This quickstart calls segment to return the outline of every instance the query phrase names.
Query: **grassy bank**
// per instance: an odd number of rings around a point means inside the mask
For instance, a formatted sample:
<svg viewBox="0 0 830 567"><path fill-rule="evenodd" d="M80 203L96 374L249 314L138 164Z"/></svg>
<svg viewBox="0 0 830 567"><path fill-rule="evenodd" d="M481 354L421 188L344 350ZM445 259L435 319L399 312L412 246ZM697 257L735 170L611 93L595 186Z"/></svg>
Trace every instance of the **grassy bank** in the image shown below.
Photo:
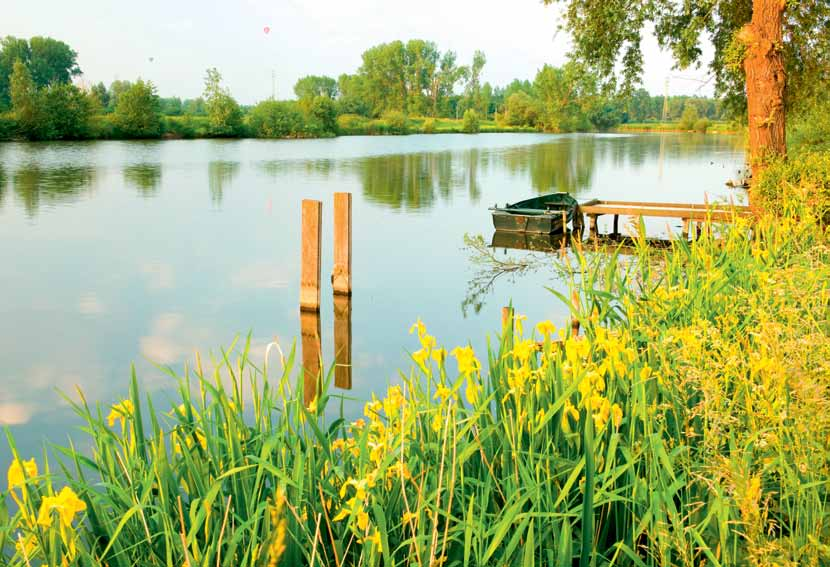
<svg viewBox="0 0 830 567"><path fill-rule="evenodd" d="M782 218L725 226L693 243L678 240L665 252L641 247L635 257L617 258L578 247L569 262L585 335L559 346L552 341L565 334L546 321L534 326L520 319L482 354L462 345L447 353L418 321L409 332L413 362L400 381L366 402L362 419L325 418L339 413L340 399L326 387L311 408L304 407L293 354L280 361L275 348L268 368L253 366L244 347L178 375L180 398L170 407L139 392L135 379L123 403L105 408L73 395L91 450L89 456L71 446L55 449L49 458L18 454L3 498L20 506L11 518L0 513L0 545L9 565L278 565L611 565L821 565L830 560L830 323L830 252L824 227L803 208Z"/></svg>
<svg viewBox="0 0 830 567"><path fill-rule="evenodd" d="M712 121L706 123L705 128L701 128L697 130L693 128L682 128L680 122L652 122L630 123L619 124L615 127L615 131L620 132L696 132L703 133L734 134L743 131L741 127L732 122L726 121Z"/></svg>

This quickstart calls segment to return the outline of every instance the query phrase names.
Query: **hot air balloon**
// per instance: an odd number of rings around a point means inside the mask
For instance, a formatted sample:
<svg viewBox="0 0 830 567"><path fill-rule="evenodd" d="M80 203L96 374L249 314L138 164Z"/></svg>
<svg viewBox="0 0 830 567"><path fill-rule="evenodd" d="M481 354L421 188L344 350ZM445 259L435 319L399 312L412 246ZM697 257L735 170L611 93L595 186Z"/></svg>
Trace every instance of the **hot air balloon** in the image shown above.
<svg viewBox="0 0 830 567"><path fill-rule="evenodd" d="M270 28L269 26L265 26L263 29L264 33L267 34L270 32Z"/></svg>
<svg viewBox="0 0 830 567"><path fill-rule="evenodd" d="M153 63L152 62L154 61L154 57L149 57L149 62Z"/></svg>

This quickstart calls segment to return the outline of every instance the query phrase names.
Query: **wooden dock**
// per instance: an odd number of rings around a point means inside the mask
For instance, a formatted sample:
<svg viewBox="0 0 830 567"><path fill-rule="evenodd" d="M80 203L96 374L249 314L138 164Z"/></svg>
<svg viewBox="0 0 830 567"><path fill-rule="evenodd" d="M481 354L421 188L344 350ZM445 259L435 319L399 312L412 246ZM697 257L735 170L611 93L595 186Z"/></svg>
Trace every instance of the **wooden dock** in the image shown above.
<svg viewBox="0 0 830 567"><path fill-rule="evenodd" d="M734 205L718 205L674 203L621 201L603 200L594 199L579 205L579 213L588 217L590 236L598 236L597 221L601 215L614 215L613 234L619 234L619 216L671 218L677 218L683 221L683 234L687 235L691 231L692 223L696 222L704 224L711 222L730 222L738 217L750 217L752 213L749 207Z"/></svg>

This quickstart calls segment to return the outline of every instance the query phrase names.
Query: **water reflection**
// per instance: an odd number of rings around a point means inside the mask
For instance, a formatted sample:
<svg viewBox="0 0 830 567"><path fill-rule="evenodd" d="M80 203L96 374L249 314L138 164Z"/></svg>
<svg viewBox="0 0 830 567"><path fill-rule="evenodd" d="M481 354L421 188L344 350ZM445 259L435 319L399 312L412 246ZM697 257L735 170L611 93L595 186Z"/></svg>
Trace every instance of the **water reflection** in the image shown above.
<svg viewBox="0 0 830 567"><path fill-rule="evenodd" d="M453 185L452 152L439 153L420 153L373 157L360 160L357 165L358 174L362 183L363 195L368 201L386 205L394 209L418 209L429 208L435 201L437 188L441 188L444 195L448 195Z"/></svg>
<svg viewBox="0 0 830 567"><path fill-rule="evenodd" d="M43 204L53 205L71 203L77 201L80 195L91 190L95 174L95 170L91 167L62 166L56 167L42 167L36 164L30 164L19 168L15 171L13 177L14 191L23 207L30 217L35 215Z"/></svg>
<svg viewBox="0 0 830 567"><path fill-rule="evenodd" d="M123 171L124 182L138 191L139 195L145 198L153 197L157 194L161 181L162 170L160 164L143 163L139 164L126 166Z"/></svg>
<svg viewBox="0 0 830 567"><path fill-rule="evenodd" d="M598 146L596 138L590 137L561 138L552 143L525 148L519 148L506 152L502 156L506 169L515 175L529 174L531 186L537 193L564 192L577 195L590 187L597 160L597 152L602 150Z"/></svg>
<svg viewBox="0 0 830 567"><path fill-rule="evenodd" d="M7 183L5 170L1 162L0 165L0 210L3 206L5 201L6 187L6 183Z"/></svg>
<svg viewBox="0 0 830 567"><path fill-rule="evenodd" d="M350 390L352 386L352 297L335 293L333 297L334 309L334 342L335 364L335 386L342 389Z"/></svg>
<svg viewBox="0 0 830 567"><path fill-rule="evenodd" d="M224 190L232 183L234 178L238 175L240 166L239 162L233 161L212 161L208 163L208 177L209 191L212 203L217 206L221 205L223 198Z"/></svg>

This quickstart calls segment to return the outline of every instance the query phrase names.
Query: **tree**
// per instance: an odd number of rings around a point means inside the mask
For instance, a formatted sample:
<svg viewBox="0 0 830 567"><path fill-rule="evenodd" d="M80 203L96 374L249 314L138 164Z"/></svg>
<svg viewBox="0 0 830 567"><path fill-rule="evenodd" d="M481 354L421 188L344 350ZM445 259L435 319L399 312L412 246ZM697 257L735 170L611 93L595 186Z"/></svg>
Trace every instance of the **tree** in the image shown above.
<svg viewBox="0 0 830 567"><path fill-rule="evenodd" d="M299 100L311 100L317 97L326 97L330 99L335 99L338 94L338 85L334 78L323 76L308 75L299 79L294 86L294 92Z"/></svg>
<svg viewBox="0 0 830 567"><path fill-rule="evenodd" d="M693 129L699 118L699 115L697 105L689 100L686 104L680 119L679 129L688 131Z"/></svg>
<svg viewBox="0 0 830 567"><path fill-rule="evenodd" d="M203 95L210 124L211 134L220 136L237 135L241 129L242 114L239 106L227 88L221 86L222 76L216 68L209 68L205 80L205 86Z"/></svg>
<svg viewBox="0 0 830 567"><path fill-rule="evenodd" d="M152 82L139 79L118 96L114 114L114 121L123 136L139 138L148 138L157 137L160 133L161 125L159 111L159 98L156 93L156 89Z"/></svg>
<svg viewBox="0 0 830 567"><path fill-rule="evenodd" d="M450 115L449 108L449 99L454 93L456 84L466 79L470 70L465 66L457 66L457 56L455 52L451 50L444 53L441 58L439 68L434 77L431 89L432 103L432 110L433 116L439 116L439 105L443 106L443 115Z"/></svg>
<svg viewBox="0 0 830 567"><path fill-rule="evenodd" d="M317 123L324 133L337 134L337 117L336 106L333 100L327 96L317 96L310 100L307 111L310 121Z"/></svg>
<svg viewBox="0 0 830 567"><path fill-rule="evenodd" d="M785 91L786 76L801 85L806 77L826 76L830 38L826 31L830 21L830 4L824 0L789 1L785 0L703 0L696 2L661 0L657 2L589 2L585 0L544 0L546 4L565 3L565 25L571 31L574 41L574 56L614 83L619 68L625 89L630 90L642 72L641 40L643 27L651 21L660 45L671 50L680 69L699 62L702 55L700 40L707 33L715 51L711 65L718 92L734 102L746 100L748 119L750 161L757 173L770 156L785 155L785 104L792 101Z"/></svg>
<svg viewBox="0 0 830 567"><path fill-rule="evenodd" d="M478 133L480 129L480 125L479 116L477 112L473 109L467 109L464 113L462 121L462 131L465 133Z"/></svg>
<svg viewBox="0 0 830 567"><path fill-rule="evenodd" d="M117 105L119 96L128 90L129 90L132 85L129 81L123 80L114 80L110 86L109 93L108 110L113 112Z"/></svg>
<svg viewBox="0 0 830 567"><path fill-rule="evenodd" d="M299 135L303 129L303 117L296 103L270 100L266 100L257 104L250 112L248 119L249 127L254 136L265 138L281 138Z"/></svg>
<svg viewBox="0 0 830 567"><path fill-rule="evenodd" d="M97 84L92 86L90 90L91 94L97 97L99 103L102 109L108 109L110 102L110 94L105 86L102 81Z"/></svg>
<svg viewBox="0 0 830 567"><path fill-rule="evenodd" d="M349 114L355 114L368 117L372 111L371 106L367 99L366 92L366 81L361 75L357 74L352 75L346 74L341 74L338 79L338 90L337 111L338 115Z"/></svg>
<svg viewBox="0 0 830 567"><path fill-rule="evenodd" d="M19 58L14 64L10 79L10 96L12 108L22 134L29 138L38 128L37 89L28 69Z"/></svg>
<svg viewBox="0 0 830 567"><path fill-rule="evenodd" d="M465 107L475 109L480 112L482 112L481 88L480 77L482 69L486 63L486 59L485 55L482 51L476 50L474 54L472 64L469 69L468 82L465 91Z"/></svg>
<svg viewBox="0 0 830 567"><path fill-rule="evenodd" d="M10 102L10 79L14 64L18 59L28 68L35 86L39 88L55 84L65 84L70 82L73 77L81 73L80 69L77 64L77 53L63 42L51 38L39 37L34 37L28 40L8 36L0 40L0 109L8 106Z"/></svg>
<svg viewBox="0 0 830 567"><path fill-rule="evenodd" d="M365 81L365 89L364 94L371 108L372 116L378 116L387 110L400 110L406 113L408 96L405 62L406 58L405 45L400 41L394 41L389 43L375 46L365 51L362 55L362 64L358 73L363 76Z"/></svg>
<svg viewBox="0 0 830 567"><path fill-rule="evenodd" d="M408 96L407 107L410 113L422 115L427 113L431 105L429 101L439 61L440 54L434 42L415 39L407 42L405 52L405 62L407 89Z"/></svg>

